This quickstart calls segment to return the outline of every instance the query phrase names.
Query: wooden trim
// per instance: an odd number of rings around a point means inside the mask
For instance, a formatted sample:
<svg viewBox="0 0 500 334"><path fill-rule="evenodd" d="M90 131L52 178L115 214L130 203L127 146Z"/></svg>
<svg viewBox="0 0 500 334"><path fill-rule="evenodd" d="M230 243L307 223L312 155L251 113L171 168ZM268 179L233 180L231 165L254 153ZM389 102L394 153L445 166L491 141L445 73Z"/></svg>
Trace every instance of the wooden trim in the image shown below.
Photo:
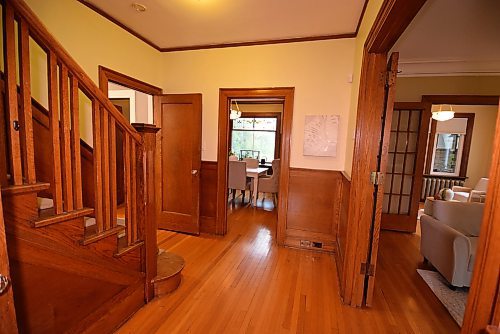
<svg viewBox="0 0 500 334"><path fill-rule="evenodd" d="M460 165L460 170L459 177L467 177L467 170L473 131L475 115L474 113L456 113L454 118L467 118L467 125L465 139L462 154ZM426 159L425 174L431 174L431 169L432 157L434 150L434 139L436 135L437 124L436 120L432 119L431 124L431 131L428 138Z"/></svg>
<svg viewBox="0 0 500 334"><path fill-rule="evenodd" d="M491 324L494 319L495 305L498 313L498 301L496 298L499 290L500 276L500 237L500 198L500 112L497 117L493 154L490 173L489 177L488 194L486 201L475 261L472 283L469 294L462 329L462 333L479 333L484 331L487 325Z"/></svg>
<svg viewBox="0 0 500 334"><path fill-rule="evenodd" d="M99 88L108 96L108 84L110 81L140 92L151 95L158 95L163 93L162 88L158 87L137 79L116 71L110 69L100 65L98 66L99 84Z"/></svg>
<svg viewBox="0 0 500 334"><path fill-rule="evenodd" d="M180 47L162 48L159 50L162 52L170 52L187 51L194 50L213 49L233 47L254 46L276 44L294 43L301 42L327 40L342 39L355 38L357 33L353 33L336 34L326 35L319 35L306 37L302 37L279 39L266 40L254 41L238 42L230 43L212 44L196 45Z"/></svg>
<svg viewBox="0 0 500 334"><path fill-rule="evenodd" d="M157 45L137 32L127 26L100 9L92 4L85 0L76 0L79 2L89 8L118 26L126 31L153 48L161 52L161 48Z"/></svg>
<svg viewBox="0 0 500 334"><path fill-rule="evenodd" d="M288 201L289 171L290 157L291 131L293 114L294 94L294 87L286 88L261 88L233 89L220 89L219 95L218 146L217 182L218 186L217 193L217 202L216 233L223 235L227 233L227 199L226 201L227 183L228 153L229 143L229 109L231 100L239 98L284 98L284 104L282 120L281 161L279 201L278 206L278 220L277 237L278 245L283 245L284 241L286 225L286 217Z"/></svg>

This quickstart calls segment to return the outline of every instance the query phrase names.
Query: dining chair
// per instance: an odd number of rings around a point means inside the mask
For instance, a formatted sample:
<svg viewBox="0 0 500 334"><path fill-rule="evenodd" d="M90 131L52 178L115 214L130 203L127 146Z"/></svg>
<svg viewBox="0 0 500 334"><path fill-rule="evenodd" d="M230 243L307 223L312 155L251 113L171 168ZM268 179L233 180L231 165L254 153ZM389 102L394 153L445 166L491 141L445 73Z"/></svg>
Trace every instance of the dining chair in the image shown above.
<svg viewBox="0 0 500 334"><path fill-rule="evenodd" d="M240 190L242 193L242 203L244 203L245 197L245 191L250 189L250 201L252 197L251 186L251 182L247 182L246 171L246 162L242 161L229 161L228 185L228 189L233 191L232 192L233 197L232 200L234 204L235 198L236 190Z"/></svg>
<svg viewBox="0 0 500 334"><path fill-rule="evenodd" d="M259 167L259 163L258 159L250 158L246 158L242 160L247 163L247 168L257 168Z"/></svg>
<svg viewBox="0 0 500 334"><path fill-rule="evenodd" d="M273 203L276 208L277 202L277 195L279 191L280 164L280 159L274 159L272 162L272 166L273 174L270 176L265 176L259 177L258 185L257 198L259 192L266 193L271 193L273 196Z"/></svg>

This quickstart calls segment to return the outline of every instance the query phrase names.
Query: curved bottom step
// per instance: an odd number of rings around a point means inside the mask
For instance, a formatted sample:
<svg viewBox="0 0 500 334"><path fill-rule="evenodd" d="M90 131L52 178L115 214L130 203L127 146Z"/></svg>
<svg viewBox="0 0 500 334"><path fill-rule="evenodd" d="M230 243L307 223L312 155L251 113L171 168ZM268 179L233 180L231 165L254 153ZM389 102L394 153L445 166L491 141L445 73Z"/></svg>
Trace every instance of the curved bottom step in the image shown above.
<svg viewBox="0 0 500 334"><path fill-rule="evenodd" d="M153 281L155 289L155 296L159 296L167 294L172 292L176 290L180 284L181 280L181 274L184 267L185 263L184 259L180 256L160 249L157 259L158 274Z"/></svg>

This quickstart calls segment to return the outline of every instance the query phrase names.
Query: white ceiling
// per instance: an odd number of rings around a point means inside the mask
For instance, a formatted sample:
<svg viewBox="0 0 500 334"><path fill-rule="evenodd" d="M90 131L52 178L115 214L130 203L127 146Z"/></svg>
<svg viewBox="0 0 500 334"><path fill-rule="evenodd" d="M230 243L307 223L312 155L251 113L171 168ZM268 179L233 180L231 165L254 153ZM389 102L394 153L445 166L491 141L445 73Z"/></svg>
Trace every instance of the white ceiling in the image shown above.
<svg viewBox="0 0 500 334"><path fill-rule="evenodd" d="M365 0L204 0L84 0L107 14L145 38L160 48L175 48L219 44L262 41L355 33ZM133 1L147 6L147 11L139 14L132 6Z"/></svg>
<svg viewBox="0 0 500 334"><path fill-rule="evenodd" d="M400 76L451 75L500 75L500 1L496 0L428 0L393 48L393 51L400 51Z"/></svg>

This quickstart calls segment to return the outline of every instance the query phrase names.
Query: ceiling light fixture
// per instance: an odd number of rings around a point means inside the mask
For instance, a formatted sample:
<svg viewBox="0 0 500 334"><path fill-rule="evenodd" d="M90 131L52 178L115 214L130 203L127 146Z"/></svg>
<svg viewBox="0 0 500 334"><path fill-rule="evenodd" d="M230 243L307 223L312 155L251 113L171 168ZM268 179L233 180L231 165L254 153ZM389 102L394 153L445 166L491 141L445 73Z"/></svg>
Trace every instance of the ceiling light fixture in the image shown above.
<svg viewBox="0 0 500 334"><path fill-rule="evenodd" d="M237 119L241 117L241 110L240 112L239 107L236 101L235 102L237 110L231 109L230 110L230 119L232 120Z"/></svg>
<svg viewBox="0 0 500 334"><path fill-rule="evenodd" d="M137 3L132 3L132 9L133 7L136 11L141 13L146 11L147 9L147 7L145 5Z"/></svg>
<svg viewBox="0 0 500 334"><path fill-rule="evenodd" d="M434 120L441 121L445 121L450 120L454 118L454 112L451 105L440 105L438 111L433 111L432 113L432 117ZM444 107L442 106L448 106L448 108Z"/></svg>

